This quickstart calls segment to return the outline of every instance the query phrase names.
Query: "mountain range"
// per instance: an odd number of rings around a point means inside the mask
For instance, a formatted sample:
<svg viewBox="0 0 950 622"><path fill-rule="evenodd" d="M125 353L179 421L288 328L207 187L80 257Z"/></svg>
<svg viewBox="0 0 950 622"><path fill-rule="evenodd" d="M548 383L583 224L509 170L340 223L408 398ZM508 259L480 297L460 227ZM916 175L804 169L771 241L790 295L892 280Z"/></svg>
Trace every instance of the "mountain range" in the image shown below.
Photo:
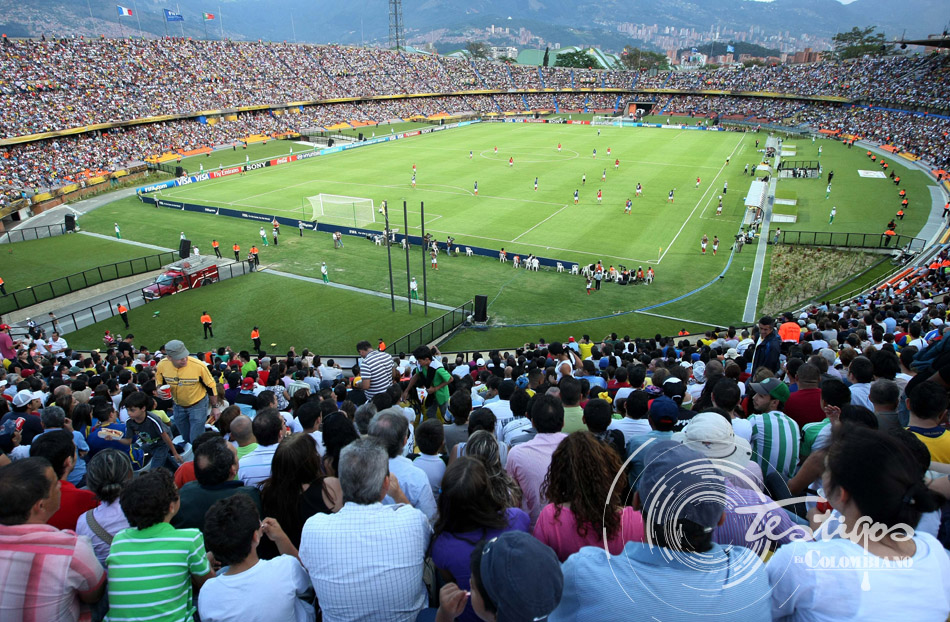
<svg viewBox="0 0 950 622"><path fill-rule="evenodd" d="M950 20L950 4L943 0L855 0L846 5L834 0L775 0L768 2L732 0L404 0L403 21L406 37L465 36L466 31L494 24L516 31L523 27L561 45L594 44L615 52L626 43L637 43L616 29L624 21L709 31L710 27L742 31L754 27L767 35L787 32L798 39L802 34L828 39L836 32L849 30L854 26L876 26L885 32L887 39L921 37L944 30ZM389 22L388 0L358 0L346 3L327 0L187 0L183 4L153 0L89 0L82 2L59 0L0 0L0 31L11 37L71 35L97 36L160 35L165 33L197 37L354 44L387 42ZM184 22L166 24L162 18L163 7L183 14ZM134 15L120 18L116 3L128 3ZM203 20L203 13L214 14L214 20Z"/></svg>

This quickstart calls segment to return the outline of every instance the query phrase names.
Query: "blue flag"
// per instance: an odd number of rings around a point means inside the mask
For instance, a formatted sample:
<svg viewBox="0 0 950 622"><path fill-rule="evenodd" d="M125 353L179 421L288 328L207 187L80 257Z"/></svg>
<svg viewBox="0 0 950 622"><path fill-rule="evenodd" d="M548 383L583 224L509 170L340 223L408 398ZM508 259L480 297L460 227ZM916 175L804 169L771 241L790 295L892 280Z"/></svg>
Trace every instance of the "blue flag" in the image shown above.
<svg viewBox="0 0 950 622"><path fill-rule="evenodd" d="M183 17L181 14L173 12L167 9L163 9L166 22L172 22L183 21Z"/></svg>
<svg viewBox="0 0 950 622"><path fill-rule="evenodd" d="M734 53L734 47L731 45L727 45L726 48L727 53Z"/></svg>

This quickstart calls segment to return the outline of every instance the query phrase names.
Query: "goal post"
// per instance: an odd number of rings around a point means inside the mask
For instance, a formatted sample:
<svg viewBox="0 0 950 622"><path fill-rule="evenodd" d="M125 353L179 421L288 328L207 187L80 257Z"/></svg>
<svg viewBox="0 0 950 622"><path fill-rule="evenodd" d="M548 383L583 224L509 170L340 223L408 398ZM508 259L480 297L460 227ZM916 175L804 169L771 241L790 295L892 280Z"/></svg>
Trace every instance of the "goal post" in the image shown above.
<svg viewBox="0 0 950 622"><path fill-rule="evenodd" d="M306 197L311 207L311 219L325 223L350 225L360 227L377 222L373 199L367 198L328 194L322 194Z"/></svg>

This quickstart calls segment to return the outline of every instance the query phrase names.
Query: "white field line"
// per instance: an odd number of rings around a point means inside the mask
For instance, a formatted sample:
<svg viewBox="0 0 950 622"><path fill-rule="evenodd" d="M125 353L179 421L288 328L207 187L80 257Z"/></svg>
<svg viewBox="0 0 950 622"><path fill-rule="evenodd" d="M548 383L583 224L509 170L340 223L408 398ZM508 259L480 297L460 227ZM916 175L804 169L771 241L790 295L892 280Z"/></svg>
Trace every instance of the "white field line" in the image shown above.
<svg viewBox="0 0 950 622"><path fill-rule="evenodd" d="M520 238L546 222L560 213L570 205L564 204L561 208L542 220L519 235L512 239L512 242L516 242Z"/></svg>
<svg viewBox="0 0 950 622"><path fill-rule="evenodd" d="M659 264L669 251L676 240L690 220L707 194L715 187L716 182L727 164L724 163L720 168L709 187L699 200L696 205L685 220L664 251L657 262ZM729 156L730 160L745 138L745 135L743 134Z"/></svg>

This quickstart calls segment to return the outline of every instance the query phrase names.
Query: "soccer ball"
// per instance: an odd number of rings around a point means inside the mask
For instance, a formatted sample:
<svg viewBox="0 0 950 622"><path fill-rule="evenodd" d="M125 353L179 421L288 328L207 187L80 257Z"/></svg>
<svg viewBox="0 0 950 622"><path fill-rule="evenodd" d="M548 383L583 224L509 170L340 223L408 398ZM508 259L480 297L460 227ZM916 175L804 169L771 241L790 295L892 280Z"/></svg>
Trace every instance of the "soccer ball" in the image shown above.
<svg viewBox="0 0 950 622"><path fill-rule="evenodd" d="M384 211L382 207L380 207L378 211L379 211L380 214L383 214Z"/></svg>

